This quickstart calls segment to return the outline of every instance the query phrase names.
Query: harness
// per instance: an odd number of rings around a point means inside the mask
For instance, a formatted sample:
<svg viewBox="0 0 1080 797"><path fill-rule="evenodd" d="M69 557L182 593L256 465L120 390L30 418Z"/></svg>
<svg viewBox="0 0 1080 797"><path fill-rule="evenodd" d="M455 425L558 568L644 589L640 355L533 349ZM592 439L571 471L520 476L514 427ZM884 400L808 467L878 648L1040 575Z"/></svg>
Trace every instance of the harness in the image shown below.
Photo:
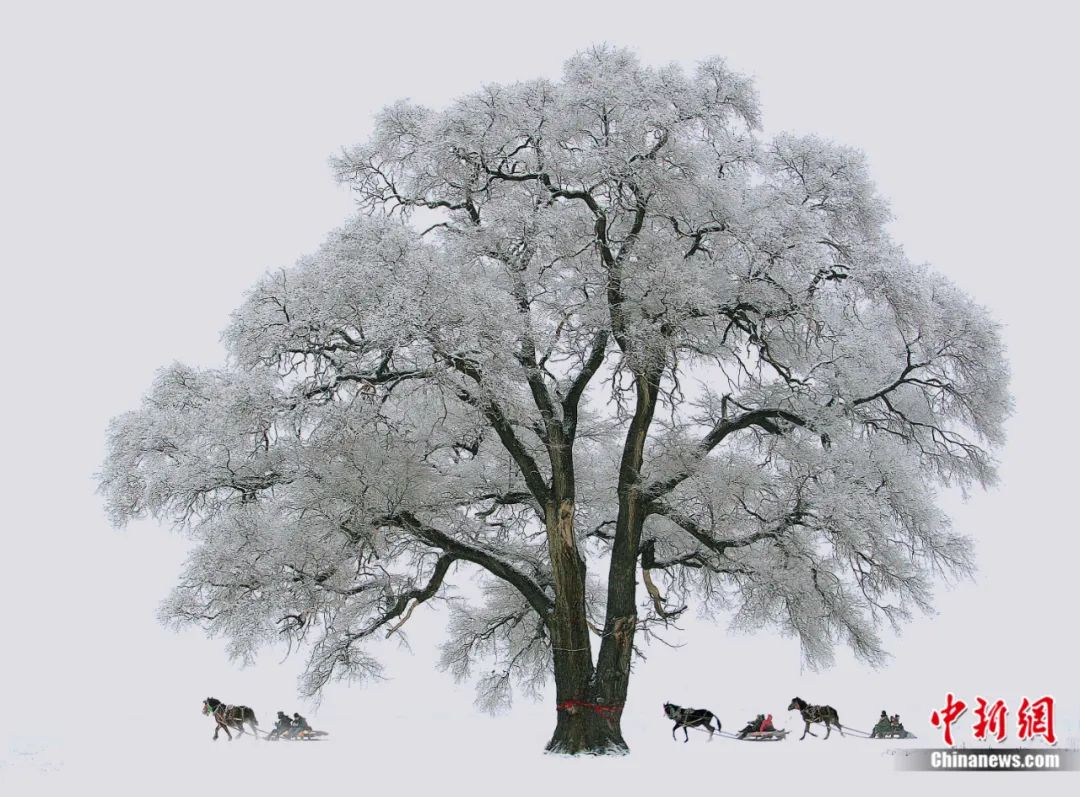
<svg viewBox="0 0 1080 797"><path fill-rule="evenodd" d="M229 716L229 712L240 707L231 705L227 705L223 703L219 703L217 707L212 712L215 719L221 726L227 726L230 721L239 723L242 728L244 720L242 715L235 717L230 720Z"/></svg>
<svg viewBox="0 0 1080 797"><path fill-rule="evenodd" d="M808 726L812 723L820 723L824 724L828 727L835 724L837 728L841 728L839 720L834 708L823 706L806 704L804 707L799 709L801 716Z"/></svg>

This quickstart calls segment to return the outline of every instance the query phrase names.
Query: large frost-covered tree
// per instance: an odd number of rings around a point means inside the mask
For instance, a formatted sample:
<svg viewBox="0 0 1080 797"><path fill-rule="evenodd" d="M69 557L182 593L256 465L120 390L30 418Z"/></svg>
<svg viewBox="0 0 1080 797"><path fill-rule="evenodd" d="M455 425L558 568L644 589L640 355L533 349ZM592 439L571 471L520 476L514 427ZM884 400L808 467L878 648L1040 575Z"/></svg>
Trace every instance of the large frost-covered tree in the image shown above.
<svg viewBox="0 0 1080 797"><path fill-rule="evenodd" d="M561 80L489 85L440 111L401 101L378 114L371 138L332 160L338 179L355 191L359 211L312 255L256 284L227 327L228 367L206 370L176 364L161 371L139 409L112 421L101 485L115 523L149 515L182 526L196 542L183 576L162 610L164 619L228 637L238 658L281 639L311 650L302 688L313 696L331 680L377 673L370 641L397 634L419 604L444 598L456 579L480 576L471 605L451 600L442 665L464 679L483 661L478 700L492 708L507 704L515 684L534 694L554 675L557 722L549 750L576 753L626 750L620 728L637 638L693 606L750 628L771 626L798 636L808 663L822 665L839 642L873 663L884 656L877 629L929 608L934 576L968 572L971 547L936 506L936 487L990 483L1010 401L1000 332L990 316L948 280L908 260L883 227L889 218L859 152L813 137L760 138L758 102L751 81L712 59L688 74L676 66L649 69L628 52L603 46L570 58Z"/></svg>

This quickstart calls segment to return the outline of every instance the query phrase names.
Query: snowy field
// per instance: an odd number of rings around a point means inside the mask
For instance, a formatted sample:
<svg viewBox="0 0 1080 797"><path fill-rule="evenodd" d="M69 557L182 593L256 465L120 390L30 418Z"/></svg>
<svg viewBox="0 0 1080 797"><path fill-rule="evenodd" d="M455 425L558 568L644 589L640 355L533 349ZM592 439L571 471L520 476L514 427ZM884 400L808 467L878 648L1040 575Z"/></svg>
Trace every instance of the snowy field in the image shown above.
<svg viewBox="0 0 1080 797"><path fill-rule="evenodd" d="M1015 793L1020 781L1047 794L1066 794L1076 787L1077 774L896 773L894 758L921 741L869 741L852 738L743 744L691 732L690 744L672 743L662 719L637 714L626 724L634 753L624 758L580 759L546 756L538 752L546 738L545 724L469 717L433 717L418 723L404 717L350 731L336 730L332 741L321 743L267 743L250 740L209 742L210 722L187 722L165 731L143 726L126 741L112 734L100 739L52 743L47 739L11 739L0 767L0 782L5 794L193 794L222 789L230 792L332 794L355 789L357 793L509 795L643 794L756 792L782 795L808 782L816 784L809 793L854 794L872 790L875 794L952 793L961 777L965 788L992 794Z"/></svg>
<svg viewBox="0 0 1080 797"><path fill-rule="evenodd" d="M193 634L170 634L144 619L145 650L127 650L114 669L92 664L113 646L106 637L79 678L57 687L60 698L41 711L25 708L20 733L0 734L0 795L185 795L242 790L247 794L396 794L565 796L591 795L799 794L800 784L816 783L806 794L955 794L958 786L986 794L1015 794L1018 787L1039 789L1042 795L1075 794L1080 774L898 773L894 756L916 747L941 747L941 734L928 723L941 684L957 683L965 691L989 692L991 683L1007 680L991 671L966 681L937 679L935 660L913 655L900 673L893 668L874 673L842 659L837 672L799 672L797 646L789 640L731 635L711 623L687 620L679 649L653 644L638 667L622 729L632 751L627 757L573 759L542 754L554 724L553 700L516 700L510 712L493 718L475 710L471 685L458 685L431 665L445 629L438 610L411 619L410 650L392 643L381 645L387 678L364 686L331 685L318 708L293 698L300 660L267 653L248 669L227 665L218 645ZM250 737L212 742L214 722L200 713L202 697L213 696L252 705L264 730L270 730L276 710L299 711L331 738L313 743L255 741ZM770 743L738 742L691 730L689 743L674 742L661 706L665 700L712 709L732 733L761 710L773 713L777 725L793 732L787 740ZM785 707L794 694L834 704L845 726L868 731L882 708L899 714L918 739L874 741L837 735L800 742L801 721ZM1070 691L1059 690L1058 749L1080 747L1080 707ZM937 623L911 631L914 650L926 650ZM106 695L131 694L131 709L111 708ZM957 724L957 742L971 744L968 718ZM100 733L85 724L91 715L100 719ZM25 695L11 695L17 708ZM1015 694L1001 693L1013 705ZM1009 674L1012 683L1028 680Z"/></svg>

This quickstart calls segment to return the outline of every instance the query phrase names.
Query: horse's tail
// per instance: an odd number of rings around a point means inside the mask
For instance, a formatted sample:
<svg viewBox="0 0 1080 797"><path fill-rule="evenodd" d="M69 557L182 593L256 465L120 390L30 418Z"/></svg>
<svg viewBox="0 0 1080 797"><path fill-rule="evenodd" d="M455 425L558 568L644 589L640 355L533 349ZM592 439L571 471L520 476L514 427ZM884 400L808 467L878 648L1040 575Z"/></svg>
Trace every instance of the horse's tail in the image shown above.
<svg viewBox="0 0 1080 797"><path fill-rule="evenodd" d="M716 727L716 731L718 734L721 730L721 722L718 716L711 712L712 716L715 721Z"/></svg>
<svg viewBox="0 0 1080 797"><path fill-rule="evenodd" d="M256 727L258 726L258 722L255 715L253 709L249 709L249 713L251 724Z"/></svg>

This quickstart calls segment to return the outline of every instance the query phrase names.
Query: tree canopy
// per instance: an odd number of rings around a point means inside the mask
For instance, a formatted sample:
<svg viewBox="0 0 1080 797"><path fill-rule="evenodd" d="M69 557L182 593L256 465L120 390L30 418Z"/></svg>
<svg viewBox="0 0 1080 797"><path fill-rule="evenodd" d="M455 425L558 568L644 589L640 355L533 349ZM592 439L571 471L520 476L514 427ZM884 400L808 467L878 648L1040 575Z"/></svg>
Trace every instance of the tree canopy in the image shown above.
<svg viewBox="0 0 1080 797"><path fill-rule="evenodd" d="M553 744L569 751L624 744L617 730L636 633L694 606L746 628L769 626L798 636L809 664L826 665L839 642L873 663L884 655L878 629L929 608L935 576L970 572L971 544L937 507L937 488L991 484L1010 402L1000 329L986 311L943 276L910 261L886 230L889 214L858 151L812 136L761 136L758 99L750 81L714 58L692 69L644 66L628 51L599 46L570 58L561 79L488 85L440 110L400 101L378 113L371 138L332 159L334 173L356 195L358 211L315 252L255 284L227 327L228 366L210 369L175 364L162 370L139 408L112 421L101 485L115 523L149 515L182 527L198 543L161 616L226 636L240 659L283 639L310 651L302 690L314 696L328 681L378 672L372 639L396 634L418 604L439 599L458 575L480 574L479 602L451 604L441 664L466 679L477 661L495 662L477 684L483 706L508 705L515 682L537 695L554 670L561 720L573 725L577 705L608 707L609 739Z"/></svg>

